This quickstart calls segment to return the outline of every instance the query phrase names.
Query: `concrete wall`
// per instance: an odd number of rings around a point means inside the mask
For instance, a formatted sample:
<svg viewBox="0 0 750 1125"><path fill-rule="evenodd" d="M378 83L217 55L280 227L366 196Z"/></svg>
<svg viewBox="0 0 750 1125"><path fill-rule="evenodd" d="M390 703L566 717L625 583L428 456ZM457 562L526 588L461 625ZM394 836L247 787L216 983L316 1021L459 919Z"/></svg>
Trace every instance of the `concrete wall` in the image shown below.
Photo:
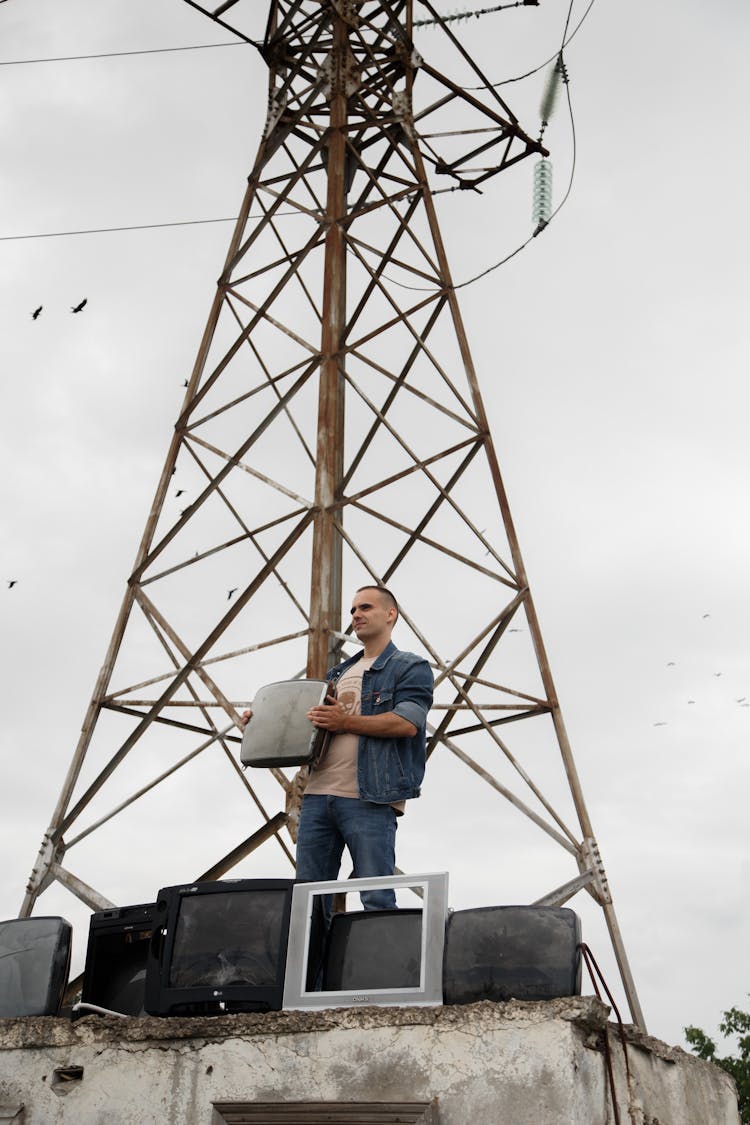
<svg viewBox="0 0 750 1125"><path fill-rule="evenodd" d="M52 1018L0 1020L0 1124L12 1119L19 1125L121 1125L218 1125L213 1102L428 1102L438 1098L437 1119L441 1125L615 1125L603 1048L608 1009L591 996L538 1003L482 1003L464 1006L348 1009L191 1019L118 1019L89 1016L74 1023ZM740 1125L732 1078L710 1064L629 1029L626 1053L613 1024L609 1031L621 1125ZM81 1066L83 1078L64 1081L56 1070Z"/></svg>

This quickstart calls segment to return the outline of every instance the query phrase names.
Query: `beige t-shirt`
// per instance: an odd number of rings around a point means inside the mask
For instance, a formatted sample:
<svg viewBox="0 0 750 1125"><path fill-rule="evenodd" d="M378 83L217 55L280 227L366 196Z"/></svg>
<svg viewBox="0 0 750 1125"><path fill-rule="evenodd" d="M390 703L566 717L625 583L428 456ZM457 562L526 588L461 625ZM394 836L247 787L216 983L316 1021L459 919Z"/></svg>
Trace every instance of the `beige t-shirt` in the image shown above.
<svg viewBox="0 0 750 1125"><path fill-rule="evenodd" d="M323 759L312 773L306 787L305 792L353 798L359 798L357 775L357 760L359 736L353 733L345 732L333 736ZM361 715L362 672L370 668L375 658L363 658L357 661L339 678L337 686L337 699L348 715Z"/></svg>
<svg viewBox="0 0 750 1125"><path fill-rule="evenodd" d="M322 794L357 799L359 795L357 767L359 736L348 731L333 736L324 757L311 773L305 789L305 794ZM349 715L361 715L361 702L363 673L371 667L376 657L368 658L362 657L343 673L337 684L337 699ZM404 811L405 801L393 802L394 808L398 814Z"/></svg>

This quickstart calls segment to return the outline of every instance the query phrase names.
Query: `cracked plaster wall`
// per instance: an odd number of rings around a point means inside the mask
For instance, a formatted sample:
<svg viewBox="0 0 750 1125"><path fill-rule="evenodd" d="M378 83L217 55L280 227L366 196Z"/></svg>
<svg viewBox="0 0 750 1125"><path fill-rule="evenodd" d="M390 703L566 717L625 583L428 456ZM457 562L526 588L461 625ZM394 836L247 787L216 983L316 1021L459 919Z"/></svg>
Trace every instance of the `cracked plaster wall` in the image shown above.
<svg viewBox="0 0 750 1125"><path fill-rule="evenodd" d="M347 1009L192 1019L102 1019L90 1016L74 1023L53 1019L0 1020L0 1108L24 1105L23 1125L215 1125L213 1101L439 1101L439 1125L464 1125L471 1121L515 1125L613 1125L603 1046L608 1009L591 996L538 1003L477 1004L468 1006ZM629 1079L618 1035L610 1031L620 1117L628 1125L739 1125L733 1082L722 1070L631 1030L628 1034ZM56 1067L83 1066L83 1080L67 1083L64 1097L52 1089Z"/></svg>

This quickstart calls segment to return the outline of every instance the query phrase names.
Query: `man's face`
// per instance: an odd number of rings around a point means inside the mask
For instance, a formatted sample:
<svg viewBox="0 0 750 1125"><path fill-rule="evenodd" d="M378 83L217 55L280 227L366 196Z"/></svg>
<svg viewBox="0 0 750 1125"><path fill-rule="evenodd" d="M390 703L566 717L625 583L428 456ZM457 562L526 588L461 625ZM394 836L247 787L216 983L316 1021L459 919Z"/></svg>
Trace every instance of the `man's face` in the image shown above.
<svg viewBox="0 0 750 1125"><path fill-rule="evenodd" d="M376 588L365 588L354 595L351 612L353 629L357 637L364 642L388 637L396 617L396 612L394 608L387 605L385 600Z"/></svg>

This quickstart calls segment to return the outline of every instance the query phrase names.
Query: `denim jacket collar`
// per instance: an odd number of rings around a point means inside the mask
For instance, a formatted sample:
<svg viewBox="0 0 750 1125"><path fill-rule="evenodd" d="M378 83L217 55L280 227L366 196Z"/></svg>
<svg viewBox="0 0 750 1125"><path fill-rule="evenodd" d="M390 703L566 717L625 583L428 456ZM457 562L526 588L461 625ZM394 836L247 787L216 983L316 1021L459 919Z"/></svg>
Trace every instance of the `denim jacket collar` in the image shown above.
<svg viewBox="0 0 750 1125"><path fill-rule="evenodd" d="M371 666L371 670L377 671L382 669L394 653L399 651L393 641L389 641L383 650L376 658ZM337 680L343 672L350 667L364 656L364 648L328 672L329 678L335 671Z"/></svg>

